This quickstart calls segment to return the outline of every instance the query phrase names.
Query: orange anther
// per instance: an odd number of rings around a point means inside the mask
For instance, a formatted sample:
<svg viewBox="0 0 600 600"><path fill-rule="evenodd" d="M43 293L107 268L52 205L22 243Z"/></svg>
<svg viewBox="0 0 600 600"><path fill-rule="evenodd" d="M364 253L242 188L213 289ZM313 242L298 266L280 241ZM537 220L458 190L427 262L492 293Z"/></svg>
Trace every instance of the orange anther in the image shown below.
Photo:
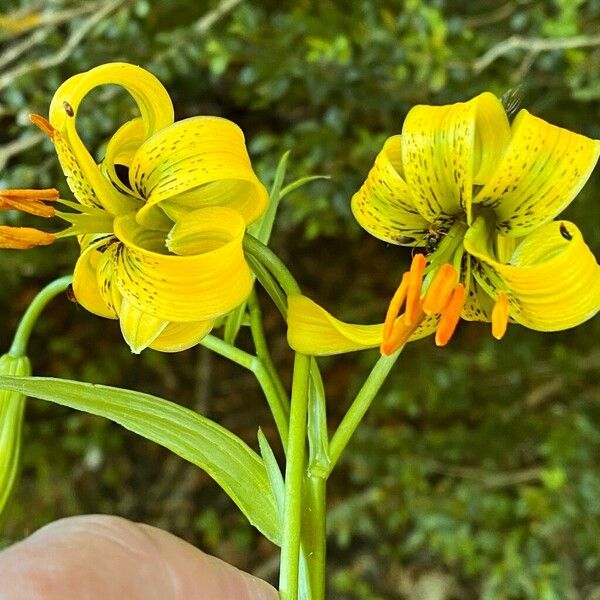
<svg viewBox="0 0 600 600"><path fill-rule="evenodd" d="M38 190L32 189L11 189L0 191L0 210L7 210L12 209L21 211L35 216L46 217L53 217L56 209L43 203L48 202L56 201L59 197L59 193L55 188Z"/></svg>
<svg viewBox="0 0 600 600"><path fill-rule="evenodd" d="M509 317L509 303L507 295L503 292L500 292L497 298L492 312L492 316L491 320L492 324L492 333L493 337L499 340L503 337L507 329Z"/></svg>
<svg viewBox="0 0 600 600"><path fill-rule="evenodd" d="M458 282L458 275L454 267L446 262L436 273L426 293L423 303L423 310L427 315L438 314L442 312L448 303Z"/></svg>
<svg viewBox="0 0 600 600"><path fill-rule="evenodd" d="M35 229L26 227L20 227L0 226L0 248L7 249L28 249L37 246L43 246L51 244L55 241L56 235Z"/></svg>
<svg viewBox="0 0 600 600"><path fill-rule="evenodd" d="M398 316L405 300L407 296L409 277L409 273L404 273L400 283L388 307L384 323L383 336L384 340L389 337L394 326L394 323Z"/></svg>
<svg viewBox="0 0 600 600"><path fill-rule="evenodd" d="M29 117L30 121L40 129L44 133L53 139L55 135L57 130L52 126L48 120L41 116L36 114L30 114Z"/></svg>
<svg viewBox="0 0 600 600"><path fill-rule="evenodd" d="M408 326L413 325L422 309L421 302L421 291L425 267L426 267L426 260L424 255L419 253L414 256L412 261L408 279L408 285L406 303L406 311L404 317L405 322Z"/></svg>
<svg viewBox="0 0 600 600"><path fill-rule="evenodd" d="M449 342L457 327L465 300L465 287L461 282L454 290L449 302L442 312L440 321L436 330L435 342L437 346L444 346Z"/></svg>

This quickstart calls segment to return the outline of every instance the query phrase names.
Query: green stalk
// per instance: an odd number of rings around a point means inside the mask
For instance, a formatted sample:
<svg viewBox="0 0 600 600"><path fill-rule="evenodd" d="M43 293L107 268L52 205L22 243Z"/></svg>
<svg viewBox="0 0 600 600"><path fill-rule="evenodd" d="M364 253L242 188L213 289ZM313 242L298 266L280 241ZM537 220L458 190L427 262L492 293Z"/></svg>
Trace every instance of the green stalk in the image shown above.
<svg viewBox="0 0 600 600"><path fill-rule="evenodd" d="M231 345L217 337L211 335L207 335L202 339L200 343L207 348L243 367L251 371L255 376L266 398L273 416L285 452L289 435L288 430L288 413L287 408L283 403L279 391L268 370L259 358Z"/></svg>
<svg viewBox="0 0 600 600"><path fill-rule="evenodd" d="M362 387L356 396L333 436L329 446L329 456L330 462L328 476L335 466L353 434L357 428L395 363L403 348L389 356L381 356L373 368Z"/></svg>
<svg viewBox="0 0 600 600"><path fill-rule="evenodd" d="M325 600L326 573L326 480L320 477L310 475L305 478L304 493L305 509L303 513L304 519L302 523L302 549L306 562L311 595L311 600Z"/></svg>
<svg viewBox="0 0 600 600"><path fill-rule="evenodd" d="M278 401L281 405L281 409L289 418L289 398L273 362L266 340L263 327L262 314L259 301L254 289L248 300L250 320L250 329L257 355L270 375L278 395Z"/></svg>
<svg viewBox="0 0 600 600"><path fill-rule="evenodd" d="M280 594L281 600L298 600L298 581L301 534L303 483L306 466L305 462L308 394L310 360L308 356L296 353L294 366L288 442L285 481L283 531L280 564Z"/></svg>
<svg viewBox="0 0 600 600"><path fill-rule="evenodd" d="M287 295L296 295L301 293L300 288L293 276L280 258L269 248L251 235L246 234L243 241L243 245L246 252L258 259L271 273L277 280Z"/></svg>
<svg viewBox="0 0 600 600"><path fill-rule="evenodd" d="M60 293L65 291L72 281L72 276L68 275L57 279L52 282L45 287L38 293L29 306L21 319L8 354L12 356L25 356L27 345L33 328L42 311L51 300Z"/></svg>

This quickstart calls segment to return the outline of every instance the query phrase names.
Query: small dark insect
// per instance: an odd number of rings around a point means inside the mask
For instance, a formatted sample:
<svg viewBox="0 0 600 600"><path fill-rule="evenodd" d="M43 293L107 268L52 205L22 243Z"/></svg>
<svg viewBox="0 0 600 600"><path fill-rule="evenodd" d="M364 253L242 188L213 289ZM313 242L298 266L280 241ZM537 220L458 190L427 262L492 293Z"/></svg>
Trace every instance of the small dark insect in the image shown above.
<svg viewBox="0 0 600 600"><path fill-rule="evenodd" d="M515 87L509 89L501 96L501 102L509 119L512 119L521 106L524 96L524 86L520 84Z"/></svg>
<svg viewBox="0 0 600 600"><path fill-rule="evenodd" d="M427 255L431 254L436 251L443 237L448 233L447 229L443 228L436 229L432 225L427 232L424 239L424 246Z"/></svg>
<svg viewBox="0 0 600 600"><path fill-rule="evenodd" d="M66 101L64 101L62 105L66 113L69 117L73 117L74 115L74 111L71 105Z"/></svg>
<svg viewBox="0 0 600 600"><path fill-rule="evenodd" d="M71 286L70 284L66 290L66 296L69 301L78 304L78 302L74 292L72 284Z"/></svg>
<svg viewBox="0 0 600 600"><path fill-rule="evenodd" d="M560 224L560 233L562 237L568 241L572 241L573 237L572 235L564 224Z"/></svg>

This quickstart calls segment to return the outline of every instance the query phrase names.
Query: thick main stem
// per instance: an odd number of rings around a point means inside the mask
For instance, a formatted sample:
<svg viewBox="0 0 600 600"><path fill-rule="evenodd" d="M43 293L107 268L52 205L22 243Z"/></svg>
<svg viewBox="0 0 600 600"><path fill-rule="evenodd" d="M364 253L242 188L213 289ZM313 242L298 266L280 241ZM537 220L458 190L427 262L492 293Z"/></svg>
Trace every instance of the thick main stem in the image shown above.
<svg viewBox="0 0 600 600"><path fill-rule="evenodd" d="M309 474L305 481L304 497L305 501L304 519L302 526L302 549L307 568L311 595L311 600L325 600L326 573L326 479Z"/></svg>
<svg viewBox="0 0 600 600"><path fill-rule="evenodd" d="M308 394L310 360L308 356L297 353L295 358L292 388L285 482L283 530L280 565L280 594L281 600L298 600L298 580L301 534L303 481L306 470L306 438Z"/></svg>

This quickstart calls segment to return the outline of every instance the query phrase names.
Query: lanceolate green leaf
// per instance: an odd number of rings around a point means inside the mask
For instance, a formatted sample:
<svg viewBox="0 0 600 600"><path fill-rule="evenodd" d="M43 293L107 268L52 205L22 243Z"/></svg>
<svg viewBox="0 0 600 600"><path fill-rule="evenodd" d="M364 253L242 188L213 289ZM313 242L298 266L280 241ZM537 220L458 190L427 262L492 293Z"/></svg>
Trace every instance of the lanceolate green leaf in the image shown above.
<svg viewBox="0 0 600 600"><path fill-rule="evenodd" d="M274 543L280 545L281 529L279 508L273 493L265 465L259 456L239 438L213 421L175 403L148 394L100 385L50 378L0 376L0 389L13 391L107 418L142 436L163 446L206 471L227 493L255 527Z"/></svg>

